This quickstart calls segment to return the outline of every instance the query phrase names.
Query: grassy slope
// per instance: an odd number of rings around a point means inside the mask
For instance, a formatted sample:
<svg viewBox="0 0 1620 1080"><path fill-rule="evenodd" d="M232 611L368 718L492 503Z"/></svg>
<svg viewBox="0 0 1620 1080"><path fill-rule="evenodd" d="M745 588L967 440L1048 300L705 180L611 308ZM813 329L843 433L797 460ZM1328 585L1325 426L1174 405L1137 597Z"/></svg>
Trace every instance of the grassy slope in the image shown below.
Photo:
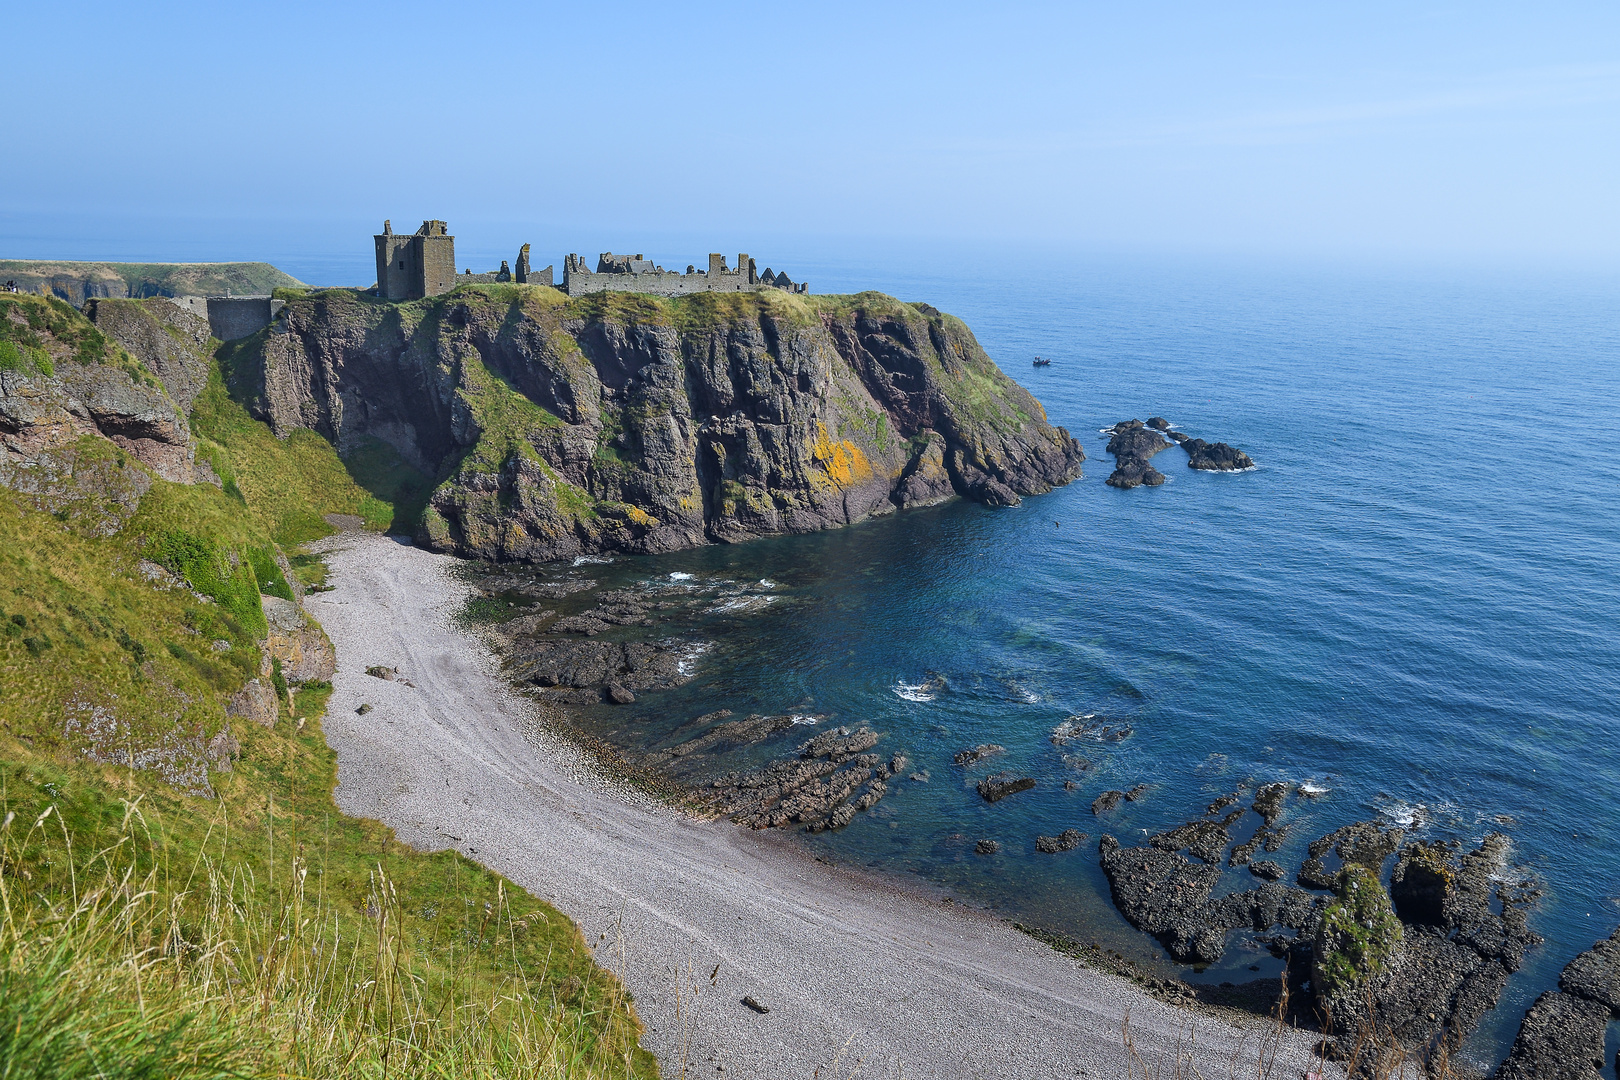
<svg viewBox="0 0 1620 1080"><path fill-rule="evenodd" d="M331 800L336 764L319 731L326 688L307 687L273 731L234 721L241 754L233 770L206 776L218 798L196 797L158 779L163 767L128 769L120 747L141 752L181 741L201 746L224 726L223 700L259 668L255 629L233 611L238 576L278 574L255 555L329 532L321 513L356 513L379 525L392 521L397 508L361 486L325 442L307 432L282 444L227 396L216 372L193 417L204 453L227 479L227 490L154 482L137 515L111 540L94 539L0 489L0 799L16 819L0 832L0 884L6 888L6 928L0 935L0 977L22 980L0 997L28 1003L28 978L66 978L44 963L43 941L73 939L62 927L85 883L130 871L154 891L146 907L172 905L180 926L213 927L209 956L236 957L231 993L203 992L186 963L169 972L173 1000L150 1023L196 1013L196 1038L215 1032L250 1073L369 1075L390 1052L407 1074L432 1068L433 1054L500 1058L503 1070L560 1076L563 1059L577 1060L577 1075L654 1075L656 1065L636 1045L636 1022L616 981L598 968L569 920L455 854L418 855L396 843L385 826L341 817ZM214 927L202 903L210 888L238 890L236 910L275 923L300 887L328 940L270 935L301 956L306 974L253 1001L238 992L254 983L252 918ZM97 979L159 962L173 933L147 920L148 942L131 932L85 941L74 963ZM177 535L198 543L220 603L202 602L187 589L153 587L137 571L142 555L162 554ZM333 955L331 934L368 955L394 957L368 981L391 986L386 1017L315 961ZM310 1026L321 1009L328 1036L345 1050L308 1059ZM461 1016L479 1018L481 1044L444 1042ZM24 827L50 806L66 833L24 835ZM378 453L371 486L386 493L392 463ZM115 848L112 866L91 866L84 853ZM157 1029L138 1016L125 1035L149 1039ZM139 802L145 826L125 822L129 803ZM1 1027L46 1022L7 1014ZM0 1059L22 1045L0 1038ZM311 581L322 568L305 559Z"/></svg>

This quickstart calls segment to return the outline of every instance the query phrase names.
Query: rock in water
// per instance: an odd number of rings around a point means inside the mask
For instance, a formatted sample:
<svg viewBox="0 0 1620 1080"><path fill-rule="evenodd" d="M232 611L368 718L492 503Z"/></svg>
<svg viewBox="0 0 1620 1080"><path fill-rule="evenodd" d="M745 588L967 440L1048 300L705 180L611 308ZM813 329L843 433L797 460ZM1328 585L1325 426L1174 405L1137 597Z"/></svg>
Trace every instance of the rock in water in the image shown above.
<svg viewBox="0 0 1620 1080"><path fill-rule="evenodd" d="M1211 444L1194 437L1181 443L1183 449L1187 451L1189 468L1208 471L1236 471L1255 467L1254 463L1247 454L1223 442Z"/></svg>
<svg viewBox="0 0 1620 1080"><path fill-rule="evenodd" d="M997 744L981 744L975 747L958 752L953 758L953 763L960 766L972 765L985 758L993 755L1005 752L1005 748Z"/></svg>
<svg viewBox="0 0 1620 1080"><path fill-rule="evenodd" d="M1106 451L1116 458L1116 468L1105 483L1123 490L1141 486L1158 486L1164 482L1164 475L1147 463L1149 458L1171 445L1158 431L1146 426L1140 420L1129 420L1115 425Z"/></svg>
<svg viewBox="0 0 1620 1080"><path fill-rule="evenodd" d="M1048 853L1057 853L1075 850L1085 841L1087 835L1079 830L1070 828L1064 831L1057 836L1037 836L1035 843L1037 852Z"/></svg>
<svg viewBox="0 0 1620 1080"><path fill-rule="evenodd" d="M1570 962L1562 972L1558 990L1545 993L1528 1010L1509 1055L1493 1075L1496 1080L1529 1080L1533 1078L1593 1078L1602 1067L1606 1028L1611 1019L1620 1015L1620 929L1608 939L1599 942Z"/></svg>
<svg viewBox="0 0 1620 1080"><path fill-rule="evenodd" d="M977 786L977 791L987 802L994 803L1012 794L1031 789L1036 785L1036 781L1029 777L1015 777L1009 773L1001 773L980 781Z"/></svg>

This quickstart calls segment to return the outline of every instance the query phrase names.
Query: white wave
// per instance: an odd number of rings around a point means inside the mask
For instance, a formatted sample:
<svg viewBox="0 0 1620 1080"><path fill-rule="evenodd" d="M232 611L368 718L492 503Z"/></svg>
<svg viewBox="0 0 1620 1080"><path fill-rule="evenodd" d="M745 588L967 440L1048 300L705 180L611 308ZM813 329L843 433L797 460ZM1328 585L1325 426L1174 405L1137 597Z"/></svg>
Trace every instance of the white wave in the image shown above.
<svg viewBox="0 0 1620 1080"><path fill-rule="evenodd" d="M1424 804L1409 804L1402 802L1396 802L1384 808L1382 812L1392 823L1404 829L1408 829L1425 824L1429 816L1427 808Z"/></svg>
<svg viewBox="0 0 1620 1080"><path fill-rule="evenodd" d="M1331 789L1325 784L1312 778L1299 783L1299 791L1302 795L1314 798L1326 794Z"/></svg>
<svg viewBox="0 0 1620 1080"><path fill-rule="evenodd" d="M910 685L902 683L898 683L890 689L903 700L920 703L934 701L937 693L925 690L926 684L918 684Z"/></svg>
<svg viewBox="0 0 1620 1080"><path fill-rule="evenodd" d="M769 589L773 589L777 587L776 583L775 583L769 579L760 579L758 585L763 588Z"/></svg>
<svg viewBox="0 0 1620 1080"><path fill-rule="evenodd" d="M608 564L614 561L611 557L586 555L575 556L572 562L573 567L590 564Z"/></svg>
<svg viewBox="0 0 1620 1080"><path fill-rule="evenodd" d="M1014 683L1010 683L1009 686L1019 697L1024 702L1030 704L1039 703L1042 699L1041 695L1035 692L1020 686Z"/></svg>
<svg viewBox="0 0 1620 1080"><path fill-rule="evenodd" d="M724 600L706 609L706 613L715 614L749 611L761 609L773 603L778 599L774 596L744 595Z"/></svg>
<svg viewBox="0 0 1620 1080"><path fill-rule="evenodd" d="M684 678L692 677L696 663L711 647L710 643L705 642L695 644L689 647L677 662L677 673Z"/></svg>
<svg viewBox="0 0 1620 1080"><path fill-rule="evenodd" d="M798 715L793 715L789 718L792 725L816 725L818 722L818 718L814 717Z"/></svg>
<svg viewBox="0 0 1620 1080"><path fill-rule="evenodd" d="M689 581L694 579L695 575L684 572L672 572L668 575L671 581Z"/></svg>

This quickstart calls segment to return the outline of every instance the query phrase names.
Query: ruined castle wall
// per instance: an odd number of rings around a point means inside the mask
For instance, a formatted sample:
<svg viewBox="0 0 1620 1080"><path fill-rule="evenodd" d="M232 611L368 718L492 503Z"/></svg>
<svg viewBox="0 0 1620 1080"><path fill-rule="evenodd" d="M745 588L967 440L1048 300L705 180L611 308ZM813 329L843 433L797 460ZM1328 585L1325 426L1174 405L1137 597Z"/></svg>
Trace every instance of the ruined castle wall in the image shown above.
<svg viewBox="0 0 1620 1080"><path fill-rule="evenodd" d="M386 234L375 236L377 256L377 283L379 296L393 300L403 300L410 297L412 281L418 276L415 266L416 255L409 235Z"/></svg>
<svg viewBox="0 0 1620 1080"><path fill-rule="evenodd" d="M207 315L212 335L222 341L229 341L248 336L268 325L281 304L266 295L243 297L207 297Z"/></svg>
<svg viewBox="0 0 1620 1080"><path fill-rule="evenodd" d="M455 265L453 237L445 235L412 237L418 246L421 268L418 286L421 290L415 293L415 297L438 295L455 288L457 283Z"/></svg>

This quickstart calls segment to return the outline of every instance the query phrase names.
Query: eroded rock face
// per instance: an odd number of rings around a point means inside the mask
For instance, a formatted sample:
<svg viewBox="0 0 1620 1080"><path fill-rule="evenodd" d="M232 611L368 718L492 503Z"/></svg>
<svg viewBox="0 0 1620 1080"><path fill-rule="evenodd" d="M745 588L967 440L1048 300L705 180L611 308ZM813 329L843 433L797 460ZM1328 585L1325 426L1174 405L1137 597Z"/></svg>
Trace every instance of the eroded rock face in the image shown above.
<svg viewBox="0 0 1620 1080"><path fill-rule="evenodd" d="M162 297L147 300L89 299L84 306L84 314L97 328L139 360L161 380L170 398L183 414L187 414L207 383L210 368L209 343L211 335L208 320Z"/></svg>
<svg viewBox="0 0 1620 1080"><path fill-rule="evenodd" d="M1049 425L1039 404L995 367L960 321L873 294L847 299L767 295L673 300L610 294L568 300L537 287L513 302L470 289L406 305L381 304L334 293L289 303L277 325L228 352L234 382L278 433L310 427L344 447L366 434L388 441L421 470L439 478L419 539L436 549L485 558L540 560L611 550L649 552L827 528L956 495L1004 506L1077 477L1084 454L1067 432Z"/></svg>

